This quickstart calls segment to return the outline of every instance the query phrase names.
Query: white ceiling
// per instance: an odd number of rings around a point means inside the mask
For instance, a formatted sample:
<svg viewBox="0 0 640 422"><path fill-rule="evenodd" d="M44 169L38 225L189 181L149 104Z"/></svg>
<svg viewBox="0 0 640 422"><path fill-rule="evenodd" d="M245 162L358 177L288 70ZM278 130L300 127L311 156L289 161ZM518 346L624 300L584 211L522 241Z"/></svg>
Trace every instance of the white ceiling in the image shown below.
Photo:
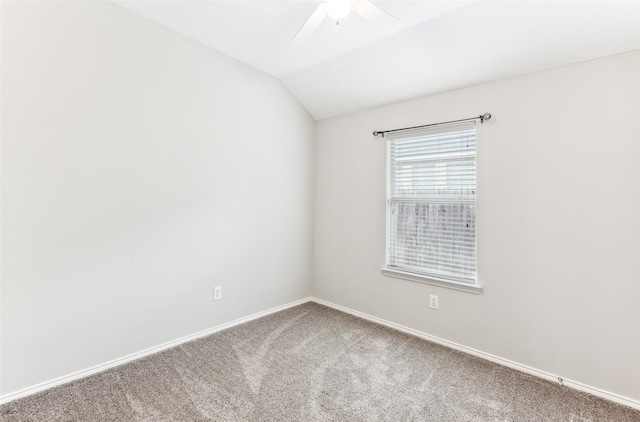
<svg viewBox="0 0 640 422"><path fill-rule="evenodd" d="M390 33L352 13L340 23L340 39L336 38L336 24L327 18L312 37L304 43L293 42L293 36L321 1L220 0L198 1L117 0L118 4L280 79L316 120L413 98L633 50L640 49L640 0L614 1L458 1L452 0L394 1L371 0L402 21L401 25ZM336 50L340 66L336 68Z"/></svg>

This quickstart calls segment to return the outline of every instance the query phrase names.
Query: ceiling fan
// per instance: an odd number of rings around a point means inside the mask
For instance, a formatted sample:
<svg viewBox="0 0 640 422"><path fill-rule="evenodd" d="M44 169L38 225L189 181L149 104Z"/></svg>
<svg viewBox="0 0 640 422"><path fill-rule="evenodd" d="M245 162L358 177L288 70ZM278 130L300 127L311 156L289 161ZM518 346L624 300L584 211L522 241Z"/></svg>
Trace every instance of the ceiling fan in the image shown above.
<svg viewBox="0 0 640 422"><path fill-rule="evenodd" d="M352 11L363 18L367 20L382 26L390 32L397 28L401 24L399 20L368 0L327 0L318 6L294 37L294 41L301 42L307 40L317 29L327 16L338 22L346 17Z"/></svg>

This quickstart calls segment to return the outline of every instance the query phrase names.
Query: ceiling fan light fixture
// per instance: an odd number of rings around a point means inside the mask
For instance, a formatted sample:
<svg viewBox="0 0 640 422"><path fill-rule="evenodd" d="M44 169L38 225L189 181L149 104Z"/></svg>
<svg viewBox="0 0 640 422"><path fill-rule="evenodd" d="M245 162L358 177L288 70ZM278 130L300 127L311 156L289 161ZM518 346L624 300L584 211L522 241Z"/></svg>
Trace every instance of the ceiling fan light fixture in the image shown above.
<svg viewBox="0 0 640 422"><path fill-rule="evenodd" d="M351 5L352 1L350 0L327 0L327 12L329 16L333 19L338 20L344 19L349 13L351 9Z"/></svg>

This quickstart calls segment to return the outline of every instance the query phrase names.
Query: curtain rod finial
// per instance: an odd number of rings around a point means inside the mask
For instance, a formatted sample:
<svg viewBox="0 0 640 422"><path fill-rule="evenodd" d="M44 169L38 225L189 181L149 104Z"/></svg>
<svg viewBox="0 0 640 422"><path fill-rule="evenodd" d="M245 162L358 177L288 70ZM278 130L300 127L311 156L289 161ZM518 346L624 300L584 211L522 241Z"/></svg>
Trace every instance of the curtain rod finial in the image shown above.
<svg viewBox="0 0 640 422"><path fill-rule="evenodd" d="M380 134L379 131L374 131L373 134L374 137L380 136L378 135Z"/></svg>
<svg viewBox="0 0 640 422"><path fill-rule="evenodd" d="M492 116L491 115L490 113L486 113L480 116L481 123L484 123L485 120L490 120Z"/></svg>

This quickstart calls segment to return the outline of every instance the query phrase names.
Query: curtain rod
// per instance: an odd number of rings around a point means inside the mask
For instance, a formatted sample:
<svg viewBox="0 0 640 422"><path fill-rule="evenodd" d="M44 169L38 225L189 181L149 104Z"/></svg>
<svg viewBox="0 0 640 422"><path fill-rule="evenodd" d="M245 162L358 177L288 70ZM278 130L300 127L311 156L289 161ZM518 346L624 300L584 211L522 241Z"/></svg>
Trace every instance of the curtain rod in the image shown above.
<svg viewBox="0 0 640 422"><path fill-rule="evenodd" d="M486 120L490 120L492 116L490 113L484 113L484 114L474 117L463 119L449 121L429 124L411 127L395 129L383 131L374 131L372 136L377 136L381 135L383 138L386 133L406 130L415 129L446 124L459 122L480 120L482 124Z"/></svg>

